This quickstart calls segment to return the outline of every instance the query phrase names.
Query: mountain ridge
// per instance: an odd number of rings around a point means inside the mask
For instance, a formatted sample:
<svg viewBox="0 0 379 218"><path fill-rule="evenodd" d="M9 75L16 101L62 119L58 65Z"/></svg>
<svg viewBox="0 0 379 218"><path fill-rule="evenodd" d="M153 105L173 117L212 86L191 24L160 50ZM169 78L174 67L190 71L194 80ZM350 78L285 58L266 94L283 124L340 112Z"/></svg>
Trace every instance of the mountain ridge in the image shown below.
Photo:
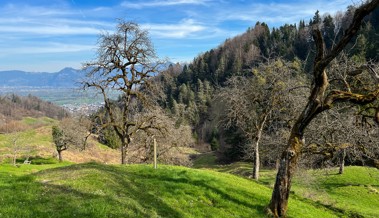
<svg viewBox="0 0 379 218"><path fill-rule="evenodd" d="M30 87L63 87L68 88L75 87L77 82L79 82L83 75L85 71L76 69L69 67L67 67L57 72L52 73L42 72L30 72L18 70L0 71L0 86L7 87L19 87L23 86Z"/></svg>

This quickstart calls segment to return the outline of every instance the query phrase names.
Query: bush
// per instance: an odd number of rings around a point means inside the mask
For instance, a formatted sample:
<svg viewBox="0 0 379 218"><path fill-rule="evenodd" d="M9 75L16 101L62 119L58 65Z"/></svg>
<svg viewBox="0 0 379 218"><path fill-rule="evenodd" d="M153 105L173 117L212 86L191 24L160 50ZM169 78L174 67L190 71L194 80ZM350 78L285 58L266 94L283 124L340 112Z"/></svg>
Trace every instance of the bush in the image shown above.
<svg viewBox="0 0 379 218"><path fill-rule="evenodd" d="M218 150L219 146L219 143L216 137L213 137L210 144L211 146L211 150L213 151Z"/></svg>
<svg viewBox="0 0 379 218"><path fill-rule="evenodd" d="M32 157L28 159L32 162L30 163L36 165L51 164L57 164L58 162L59 161L55 158L50 158L36 157Z"/></svg>

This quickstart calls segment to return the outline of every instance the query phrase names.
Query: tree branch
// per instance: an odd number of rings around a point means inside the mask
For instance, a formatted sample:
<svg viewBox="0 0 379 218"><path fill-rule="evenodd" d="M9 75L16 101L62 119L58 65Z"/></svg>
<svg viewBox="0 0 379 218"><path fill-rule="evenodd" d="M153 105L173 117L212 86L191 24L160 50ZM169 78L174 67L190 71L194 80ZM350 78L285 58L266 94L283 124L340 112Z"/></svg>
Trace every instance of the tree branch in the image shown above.
<svg viewBox="0 0 379 218"><path fill-rule="evenodd" d="M331 108L334 103L337 102L349 102L360 105L365 105L374 102L379 96L379 87L378 89L372 92L365 95L361 94L353 93L337 90L335 90L331 91L325 99L323 110Z"/></svg>

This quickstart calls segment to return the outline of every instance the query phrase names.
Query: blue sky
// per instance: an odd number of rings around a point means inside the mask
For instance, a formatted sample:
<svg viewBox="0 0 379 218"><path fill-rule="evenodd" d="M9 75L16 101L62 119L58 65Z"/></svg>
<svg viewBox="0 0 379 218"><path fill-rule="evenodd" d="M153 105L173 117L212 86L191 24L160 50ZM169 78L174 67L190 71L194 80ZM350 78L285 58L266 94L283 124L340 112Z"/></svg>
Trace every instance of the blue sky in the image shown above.
<svg viewBox="0 0 379 218"><path fill-rule="evenodd" d="M167 58L173 62L190 61L199 54L216 47L226 39L242 33L249 27L254 26L257 21L266 22L270 28L279 26L286 23L296 23L302 19L308 21L318 9L321 14L328 13L334 14L338 11L344 11L348 5L354 4L353 0L307 0L303 1L265 0L168 0L12 0L0 0L0 71L14 69L35 72L56 72L65 67L80 68L82 63L93 59L95 55L98 36L102 31L113 31L118 18L135 21L149 31L151 39L160 58Z"/></svg>

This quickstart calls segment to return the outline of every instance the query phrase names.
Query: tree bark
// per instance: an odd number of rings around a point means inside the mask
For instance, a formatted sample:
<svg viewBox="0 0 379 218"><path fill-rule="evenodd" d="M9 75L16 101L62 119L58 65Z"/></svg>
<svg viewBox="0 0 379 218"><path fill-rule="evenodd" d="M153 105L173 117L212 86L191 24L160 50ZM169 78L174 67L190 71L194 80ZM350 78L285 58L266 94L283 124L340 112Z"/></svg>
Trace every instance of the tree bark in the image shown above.
<svg viewBox="0 0 379 218"><path fill-rule="evenodd" d="M127 146L123 144L121 147L121 164L124 165L126 164L126 150Z"/></svg>
<svg viewBox="0 0 379 218"><path fill-rule="evenodd" d="M256 143L255 141L254 154L255 158L254 162L253 171L253 179L258 180L259 178L260 163L259 146L259 139L257 139Z"/></svg>
<svg viewBox="0 0 379 218"><path fill-rule="evenodd" d="M57 150L58 154L59 163L60 162L64 161L63 160L62 154L62 150Z"/></svg>
<svg viewBox="0 0 379 218"><path fill-rule="evenodd" d="M290 137L288 141L287 147L283 152L280 159L279 167L273 192L269 207L274 217L285 217L287 210L292 178L295 172L300 154L305 142L303 137L305 129L316 115L322 112L322 102L324 97L324 93L328 86L327 76L325 72L323 72L319 82L319 86L315 86L312 91L308 103L302 113L297 120L292 129Z"/></svg>
<svg viewBox="0 0 379 218"><path fill-rule="evenodd" d="M259 179L260 161L259 149L259 145L261 138L263 130L264 125L266 121L268 114L264 116L262 122L261 122L259 127L257 133L255 140L254 151L254 158L253 175L253 179L257 180Z"/></svg>
<svg viewBox="0 0 379 218"><path fill-rule="evenodd" d="M257 129L257 134L255 140L254 150L254 154L255 160L254 158L253 175L253 179L258 180L259 178L260 163L259 144L262 136L263 130L265 123L267 120L268 115L271 113L272 109L269 109L264 115Z"/></svg>
<svg viewBox="0 0 379 218"><path fill-rule="evenodd" d="M285 216L287 209L292 177L295 171L300 153L302 147L304 143L303 139L303 135L301 134L292 133L289 140L288 144L288 148L282 153L280 160L279 167L274 188L269 206L271 211L275 217L281 217Z"/></svg>

